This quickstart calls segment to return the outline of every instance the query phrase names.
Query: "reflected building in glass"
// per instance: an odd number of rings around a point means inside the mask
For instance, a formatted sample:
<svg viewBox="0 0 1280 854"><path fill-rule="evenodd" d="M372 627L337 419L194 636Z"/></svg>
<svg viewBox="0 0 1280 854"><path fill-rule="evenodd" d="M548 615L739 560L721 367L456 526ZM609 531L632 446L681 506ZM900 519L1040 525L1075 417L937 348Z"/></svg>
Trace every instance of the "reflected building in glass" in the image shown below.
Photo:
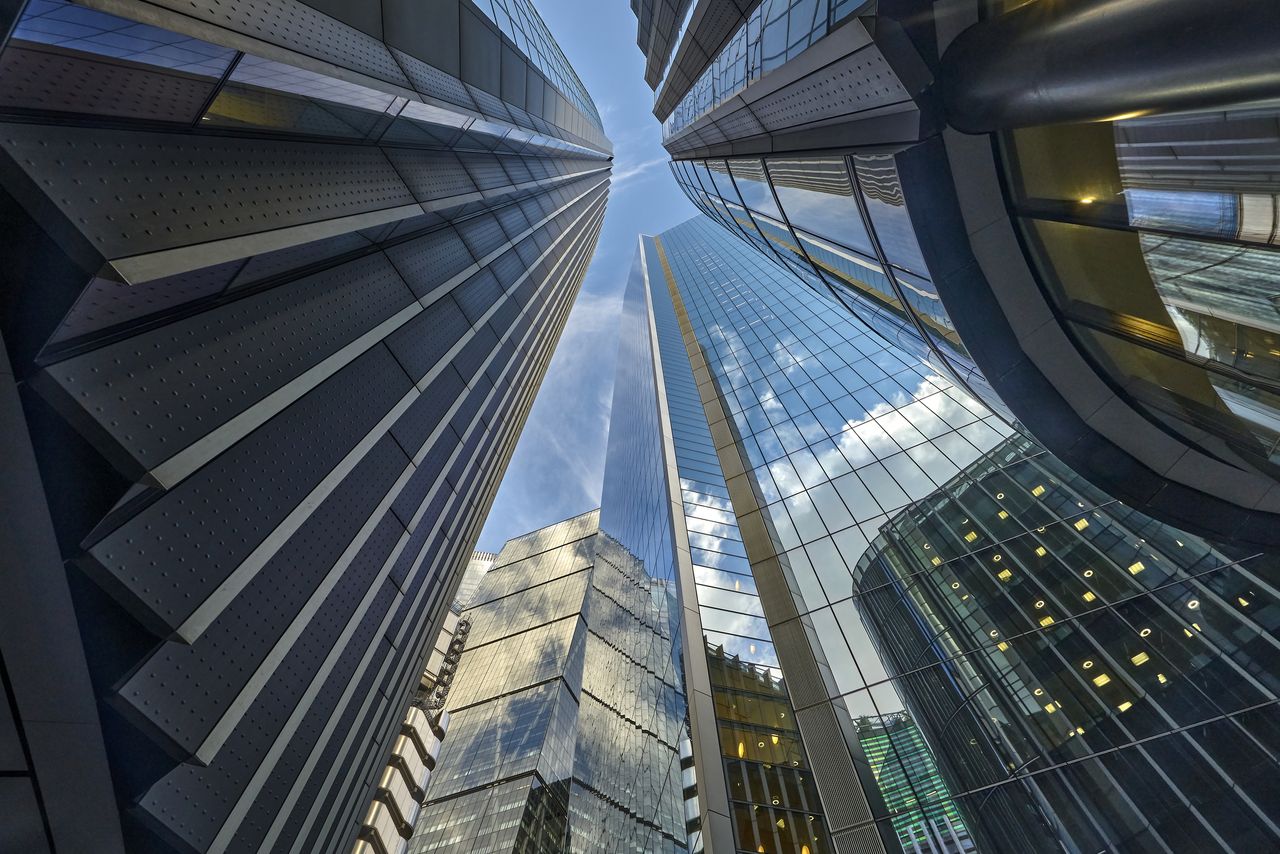
<svg viewBox="0 0 1280 854"><path fill-rule="evenodd" d="M684 655L704 840L711 851L960 852L1267 849L1280 841L1270 780L1277 773L1278 575L1271 555L1173 528L1118 502L1062 463L935 366L936 352L881 311L854 315L803 268L787 272L761 253L745 253L720 223L703 216L642 242L632 280L643 275L648 311L627 313L623 324L648 326L655 394L632 382L618 400L655 398L688 651L705 645L713 714L699 718L697 656ZM720 784L728 791L731 839L714 837ZM823 831L809 839L771 835L802 816ZM615 403L614 429L643 422L644 412ZM796 771L774 788L772 775L794 762Z"/></svg>
<svg viewBox="0 0 1280 854"><path fill-rule="evenodd" d="M1274 40L1280 14L1272 3L1233 3L1230 9L1170 0L1159 15L1142 15L1123 0L1054 4L965 0L944 4L905 0L704 0L673 35L672 58L657 81L647 76L676 177L694 202L715 221L859 316L874 314L928 347L930 364L993 410L1017 420L1048 450L1108 493L1161 520L1223 540L1280 548L1280 352L1278 330L1280 187Z"/></svg>
<svg viewBox="0 0 1280 854"><path fill-rule="evenodd" d="M0 6L0 332L3 336L0 577L0 706L15 710L0 723L5 850L128 853L300 851L348 854L383 782L402 795L421 783L430 751L416 750L407 777L384 776L409 703L574 300L603 222L612 153L594 104L528 0L257 0L193 4L180 0L21 0ZM391 842L400 828L379 818L379 839Z"/></svg>
<svg viewBox="0 0 1280 854"><path fill-rule="evenodd" d="M680 745L685 724L683 691L672 631L678 605L666 582L649 577L642 562L599 528L598 510L507 541L463 616L472 626L448 700L450 729L408 849L411 854L440 851L535 852L682 852L687 850Z"/></svg>

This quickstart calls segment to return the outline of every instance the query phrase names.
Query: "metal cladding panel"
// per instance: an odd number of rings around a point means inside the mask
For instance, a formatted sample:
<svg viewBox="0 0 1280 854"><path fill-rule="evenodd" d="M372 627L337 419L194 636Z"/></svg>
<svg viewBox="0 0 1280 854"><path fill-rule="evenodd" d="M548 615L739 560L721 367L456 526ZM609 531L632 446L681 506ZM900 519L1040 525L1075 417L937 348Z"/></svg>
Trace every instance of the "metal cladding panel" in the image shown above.
<svg viewBox="0 0 1280 854"><path fill-rule="evenodd" d="M120 585L134 603L173 632L211 595L412 386L387 349L375 347L128 521L89 549L104 573ZM349 417L334 420L333 412L346 412Z"/></svg>
<svg viewBox="0 0 1280 854"><path fill-rule="evenodd" d="M26 106L60 111L56 122L30 111L0 127L5 186L26 229L45 232L79 280L44 311L16 370L34 378L27 415L32 432L54 419L78 450L66 455L61 433L38 451L60 487L84 488L85 508L52 507L63 554L101 588L66 618L81 621L97 682L114 725L97 734L115 773L103 804L125 803L125 833L145 851L348 851L459 568L469 555L581 277L582 265L556 269L555 290L538 289L571 244L589 252L598 230L606 157L565 156L561 145L495 124L509 121L579 145L608 144L517 52L471 57L502 85L458 79L462 44L446 13L458 0L386 0L381 9L339 0L230 0L199 10L176 0L111 0L112 12L49 0L38 8L180 43L225 59L226 79L155 66L143 74L128 61L61 44L41 58L0 51L0 118ZM590 208L578 234L551 248L572 218ZM345 142L324 143L309 135L342 125ZM39 281L16 281L35 298L50 302ZM59 64L48 57L81 50L81 64ZM380 26L400 50L377 41ZM515 286L532 264L529 288Z"/></svg>
<svg viewBox="0 0 1280 854"><path fill-rule="evenodd" d="M147 469L163 462L413 302L413 297L384 255L373 254L52 365L47 372ZM192 387L201 389L200 395L189 394Z"/></svg>
<svg viewBox="0 0 1280 854"><path fill-rule="evenodd" d="M368 667L362 672L358 665L370 646L378 642L378 629L398 596L394 586L384 581L311 704L307 705L304 718L285 743L285 749L269 769L265 784L246 791L255 767L238 759L237 749L248 749L251 756L255 745L278 743L281 727L295 710L266 693L258 698L226 746L226 759L204 768L189 764L179 765L140 798L139 805L154 823L165 828L196 851L207 851L239 798L251 792L248 815L239 825L237 837L246 841L246 848L231 847L226 850L255 850L287 797L299 782L299 772L311 752L319 745L337 746L351 730L340 726L325 740L321 736L350 683L369 685L376 674ZM329 769L318 764L305 777L317 785ZM332 642L332 636L318 628L314 643ZM365 695L359 691L351 702L358 702ZM298 670L296 676L301 679L309 675Z"/></svg>
<svg viewBox="0 0 1280 854"><path fill-rule="evenodd" d="M386 339L387 346L414 382L418 382L432 370L449 350L466 334L471 325L452 296L447 295L429 306Z"/></svg>
<svg viewBox="0 0 1280 854"><path fill-rule="evenodd" d="M476 324L503 295L503 287L493 273L487 268L482 268L480 271L458 286L451 292L469 323Z"/></svg>
<svg viewBox="0 0 1280 854"><path fill-rule="evenodd" d="M475 257L481 258L498 249L507 241L502 229L496 218L487 213L459 223L458 228L464 240Z"/></svg>
<svg viewBox="0 0 1280 854"><path fill-rule="evenodd" d="M450 408L466 388L466 383L451 365L445 368L413 402L391 427L390 433L409 455L415 456L444 418Z"/></svg>
<svg viewBox="0 0 1280 854"><path fill-rule="evenodd" d="M293 141L215 137L141 131L97 129L90 135L80 128L45 125L0 124L0 145L104 257L114 259L411 204L415 200L380 150L366 147Z"/></svg>
<svg viewBox="0 0 1280 854"><path fill-rule="evenodd" d="M399 86L409 87L409 82L386 46L376 38L318 10L292 0L228 0L212 5L195 5L179 0L148 0L154 5L213 25L232 32L242 33L280 47Z"/></svg>
<svg viewBox="0 0 1280 854"><path fill-rule="evenodd" d="M422 237L389 247L385 252L416 297L422 297L464 270L474 263L474 259L457 233L451 226L428 233Z"/></svg>
<svg viewBox="0 0 1280 854"><path fill-rule="evenodd" d="M410 462L393 439L385 435L332 493L193 644L165 643L115 693L182 749L193 755L284 635L289 626L333 568ZM192 703L192 684L200 685L200 703ZM306 668L307 664L291 654L291 666ZM270 600L272 608L261 606Z"/></svg>
<svg viewBox="0 0 1280 854"><path fill-rule="evenodd" d="M460 162L457 154L446 151L430 151L401 148L388 148L385 153L416 199L422 202L475 193L477 188Z"/></svg>
<svg viewBox="0 0 1280 854"><path fill-rule="evenodd" d="M446 426L436 441L417 463L413 473L404 485L392 505L392 510L407 528L413 529L414 521L431 489L436 486L450 458L460 441L452 427ZM434 517L429 511L417 527L429 526ZM441 494L450 492L446 487Z"/></svg>

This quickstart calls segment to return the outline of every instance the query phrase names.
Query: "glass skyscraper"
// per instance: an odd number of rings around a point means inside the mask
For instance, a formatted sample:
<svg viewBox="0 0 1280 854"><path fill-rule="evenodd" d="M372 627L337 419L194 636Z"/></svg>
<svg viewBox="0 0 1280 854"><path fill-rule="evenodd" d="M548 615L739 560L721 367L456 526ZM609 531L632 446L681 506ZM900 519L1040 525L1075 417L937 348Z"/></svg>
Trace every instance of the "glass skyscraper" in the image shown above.
<svg viewBox="0 0 1280 854"><path fill-rule="evenodd" d="M676 598L665 581L650 577L643 562L598 528L599 512L593 511L507 542L482 582L464 617L472 626L449 699L450 737L445 743L408 851L414 854L430 852L677 852L687 850L681 777L680 746L685 720L681 675L673 644Z"/></svg>
<svg viewBox="0 0 1280 854"><path fill-rule="evenodd" d="M686 652L706 644L714 711L699 730L697 674L687 677L703 828L712 851L816 851L1245 850L1274 846L1276 805L1267 781L1276 773L1278 575L1271 556L1163 525L1099 491L932 365L936 352L877 312L858 316L761 253L748 252L720 225L701 217L642 242L632 280L643 278L647 311L627 311L624 324L646 326L658 395L633 382L617 393L613 433L660 433L665 480L644 492L666 499L681 576ZM731 838L714 838L720 784L728 791ZM808 837L777 835L800 818L822 830ZM646 423L637 402L655 397L658 424ZM795 767L792 788L777 773ZM619 372L641 370L622 357ZM714 721L719 743L704 738Z"/></svg>

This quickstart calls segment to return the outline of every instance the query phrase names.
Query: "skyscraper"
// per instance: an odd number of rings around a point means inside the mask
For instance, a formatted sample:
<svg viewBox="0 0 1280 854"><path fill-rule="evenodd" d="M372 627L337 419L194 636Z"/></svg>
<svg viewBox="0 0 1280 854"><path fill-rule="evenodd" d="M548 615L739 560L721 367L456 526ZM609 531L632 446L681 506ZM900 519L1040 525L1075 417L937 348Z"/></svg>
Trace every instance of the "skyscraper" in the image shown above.
<svg viewBox="0 0 1280 854"><path fill-rule="evenodd" d="M873 312L929 346L933 365L997 412L1016 417L1046 448L1109 493L1160 519L1217 538L1280 547L1280 389L1277 379L1278 206L1276 104L1280 89L1271 35L1280 27L1277 5L1237 0L1213 6L1170 0L1151 15L1122 0L1052 3L904 0L703 0L682 21L635 4L649 69L657 66L653 45L676 44L659 78L647 75L676 175L696 204L733 233L863 317Z"/></svg>
<svg viewBox="0 0 1280 854"><path fill-rule="evenodd" d="M684 656L701 806L708 850L825 851L1246 850L1274 847L1280 836L1268 781L1278 770L1274 734L1280 671L1276 664L1277 577L1274 556L1230 542L1207 539L1154 520L1099 490L929 364L935 353L882 314L854 315L798 272L787 272L703 216L642 242L634 271L647 295L644 312L623 312L649 343L637 358L625 332L618 379L648 356L660 395L630 381L617 400L653 400L655 425L616 400L610 448L652 433L679 567L687 652L700 629L713 653L708 678L717 713L699 726L696 656ZM739 790L735 759L749 758L747 739L729 737L736 696L718 690L715 661L731 655L759 686L765 673L780 690L771 705L756 696L759 749L790 739L806 790L766 788L783 759L771 754ZM802 815L823 829L810 840L758 835L761 827L788 828ZM715 838L721 791L728 791L730 839ZM796 723L796 733L769 728L780 713ZM723 477L723 494L708 490L708 472ZM634 487L634 502L661 489ZM796 803L810 806L797 817L784 811ZM771 823L758 820L763 794ZM707 743L715 722L722 744Z"/></svg>
<svg viewBox="0 0 1280 854"><path fill-rule="evenodd" d="M593 511L508 541L481 584L472 607L463 614L472 627L449 700L450 731L408 851L417 854L436 851L545 852L674 852L686 850L679 746L684 725L683 689L671 631L677 599L663 580L651 578L642 562L599 528L599 512Z"/></svg>
<svg viewBox="0 0 1280 854"><path fill-rule="evenodd" d="M567 315L599 232L609 181L610 147L591 99L527 0L398 2L256 0L234 3L32 0L0 10L0 213L7 231L2 254L5 440L0 486L6 522L0 588L0 650L14 726L4 738L6 849L100 852L350 850L418 679Z"/></svg>

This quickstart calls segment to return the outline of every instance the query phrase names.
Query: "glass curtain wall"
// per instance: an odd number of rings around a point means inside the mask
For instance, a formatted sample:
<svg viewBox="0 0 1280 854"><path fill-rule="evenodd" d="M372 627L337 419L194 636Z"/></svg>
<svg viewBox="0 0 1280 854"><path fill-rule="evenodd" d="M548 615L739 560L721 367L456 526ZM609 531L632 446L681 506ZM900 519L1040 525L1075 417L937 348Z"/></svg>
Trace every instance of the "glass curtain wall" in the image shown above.
<svg viewBox="0 0 1280 854"><path fill-rule="evenodd" d="M663 123L664 140L669 139L766 74L802 53L851 15L873 13L878 0L763 0L699 77Z"/></svg>
<svg viewBox="0 0 1280 854"><path fill-rule="evenodd" d="M809 643L829 666L828 699L845 721L845 739L876 790L868 800L881 834L909 851L1154 850L1249 850L1276 846L1274 780L1278 742L1276 692L1280 685L1275 564L1270 558L1210 543L1147 518L1099 493L927 364L900 350L763 257L739 252L723 229L700 217L661 236L719 405L726 411L750 489L766 517L772 555L748 554L751 567L779 558Z"/></svg>
<svg viewBox="0 0 1280 854"><path fill-rule="evenodd" d="M888 340L913 353L925 352L934 365L1005 416L1009 414L975 365L959 337L923 262L892 154L859 154L850 156L676 161L671 166L681 187L700 209L798 276L813 289L838 301Z"/></svg>

